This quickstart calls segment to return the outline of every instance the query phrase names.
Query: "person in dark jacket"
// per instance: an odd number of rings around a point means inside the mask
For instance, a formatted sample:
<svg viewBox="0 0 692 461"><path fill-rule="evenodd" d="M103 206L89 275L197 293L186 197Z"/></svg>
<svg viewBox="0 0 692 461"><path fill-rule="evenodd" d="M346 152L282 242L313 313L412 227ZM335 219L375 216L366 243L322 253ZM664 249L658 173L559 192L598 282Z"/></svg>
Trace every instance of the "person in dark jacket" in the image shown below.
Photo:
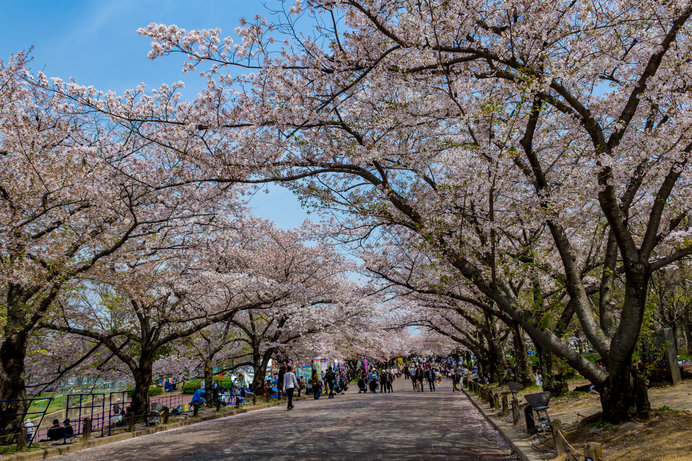
<svg viewBox="0 0 692 461"><path fill-rule="evenodd" d="M65 432L65 437L73 437L74 435L74 430L70 423L70 422L69 418L64 420L63 428Z"/></svg>
<svg viewBox="0 0 692 461"><path fill-rule="evenodd" d="M431 367L426 370L426 378L428 381L430 391L435 391L435 380L436 376L435 372L432 367Z"/></svg>
<svg viewBox="0 0 692 461"><path fill-rule="evenodd" d="M65 431L64 427L61 427L58 419L54 419L53 424L48 430L47 435L50 441L54 441L63 440L65 437Z"/></svg>
<svg viewBox="0 0 692 461"><path fill-rule="evenodd" d="M336 385L336 375L333 370L331 366L329 366L326 374L325 375L325 381L326 381L329 388L329 398L333 398L334 396L334 389Z"/></svg>
<svg viewBox="0 0 692 461"><path fill-rule="evenodd" d="M281 399L283 397L284 391L284 376L286 372L286 365L282 365L279 370L277 380L277 398Z"/></svg>

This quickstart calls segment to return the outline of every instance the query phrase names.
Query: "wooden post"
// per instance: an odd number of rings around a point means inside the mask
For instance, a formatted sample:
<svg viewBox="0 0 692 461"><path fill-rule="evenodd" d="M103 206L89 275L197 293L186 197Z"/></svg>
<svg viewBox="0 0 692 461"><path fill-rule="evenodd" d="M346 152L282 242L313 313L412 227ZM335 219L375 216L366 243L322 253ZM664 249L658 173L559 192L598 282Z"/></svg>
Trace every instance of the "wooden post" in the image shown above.
<svg viewBox="0 0 692 461"><path fill-rule="evenodd" d="M19 451L23 451L26 449L28 436L28 432L26 427L22 424L19 431L17 441L17 446Z"/></svg>
<svg viewBox="0 0 692 461"><path fill-rule="evenodd" d="M556 453L558 457L564 454L568 453L568 448L566 439L564 437L562 430L562 425L560 419L556 419L551 422L552 433L554 441L554 446Z"/></svg>
<svg viewBox="0 0 692 461"><path fill-rule="evenodd" d="M168 424L169 421L170 411L168 407L164 407L162 411L162 414L163 424Z"/></svg>
<svg viewBox="0 0 692 461"><path fill-rule="evenodd" d="M502 413L503 417L506 417L508 415L509 411L509 407L508 402L507 395L503 395L502 398Z"/></svg>
<svg viewBox="0 0 692 461"><path fill-rule="evenodd" d="M236 396L235 402L235 406L236 408L240 408L240 396Z"/></svg>
<svg viewBox="0 0 692 461"><path fill-rule="evenodd" d="M127 415L128 417L128 431L132 432L133 430L134 432L135 420L135 416L132 412Z"/></svg>
<svg viewBox="0 0 692 461"><path fill-rule="evenodd" d="M197 417L198 416L199 408L199 402L195 401L193 404L193 417Z"/></svg>
<svg viewBox="0 0 692 461"><path fill-rule="evenodd" d="M526 405L524 408L524 413L527 431L529 435L533 435L537 433L537 431L533 417L533 411L531 405Z"/></svg>
<svg viewBox="0 0 692 461"><path fill-rule="evenodd" d="M252 399L253 405L256 405L256 396L257 395L253 394Z"/></svg>
<svg viewBox="0 0 692 461"><path fill-rule="evenodd" d="M493 401L494 409L497 411L501 410L500 409L500 402L499 397L497 393L493 393Z"/></svg>
<svg viewBox="0 0 692 461"><path fill-rule="evenodd" d="M588 461L604 461L603 453L602 448L602 444L595 442L590 442L586 444L584 451L585 459Z"/></svg>
<svg viewBox="0 0 692 461"><path fill-rule="evenodd" d="M518 424L520 417L519 402L515 395L513 396L511 405L512 411L513 424Z"/></svg>
<svg viewBox="0 0 692 461"><path fill-rule="evenodd" d="M221 405L221 401L219 397L216 401L216 411L219 412L220 410Z"/></svg>
<svg viewBox="0 0 692 461"><path fill-rule="evenodd" d="M88 441L90 439L91 435L92 427L92 423L91 418L86 417L83 421L83 426L82 430L83 438L84 441Z"/></svg>

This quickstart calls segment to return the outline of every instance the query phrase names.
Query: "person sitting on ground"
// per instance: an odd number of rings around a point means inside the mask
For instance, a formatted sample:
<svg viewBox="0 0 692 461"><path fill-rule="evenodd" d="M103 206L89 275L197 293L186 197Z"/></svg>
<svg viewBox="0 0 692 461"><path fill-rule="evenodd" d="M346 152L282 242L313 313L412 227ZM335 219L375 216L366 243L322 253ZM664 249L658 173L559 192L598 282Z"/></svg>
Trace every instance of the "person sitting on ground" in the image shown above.
<svg viewBox="0 0 692 461"><path fill-rule="evenodd" d="M47 435L50 441L54 441L63 440L65 436L65 429L59 425L59 419L53 419L53 424L48 430Z"/></svg>
<svg viewBox="0 0 692 461"><path fill-rule="evenodd" d="M117 426L117 425L121 425L124 424L125 410L124 408L121 408L120 413L114 415L112 419L112 423Z"/></svg>
<svg viewBox="0 0 692 461"><path fill-rule="evenodd" d="M70 423L70 420L66 418L63 424L63 428L65 433L65 437L73 437L74 435L74 430Z"/></svg>

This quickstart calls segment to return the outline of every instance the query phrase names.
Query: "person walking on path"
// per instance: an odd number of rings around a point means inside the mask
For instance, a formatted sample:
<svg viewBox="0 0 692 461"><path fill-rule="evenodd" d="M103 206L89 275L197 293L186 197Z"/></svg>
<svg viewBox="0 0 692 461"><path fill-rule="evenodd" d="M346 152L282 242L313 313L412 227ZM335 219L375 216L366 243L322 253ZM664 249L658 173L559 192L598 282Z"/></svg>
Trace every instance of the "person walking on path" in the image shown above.
<svg viewBox="0 0 692 461"><path fill-rule="evenodd" d="M325 379L327 383L327 385L329 389L329 399L334 398L334 390L336 383L336 376L331 366L329 366L328 369L327 373L325 375Z"/></svg>
<svg viewBox="0 0 692 461"><path fill-rule="evenodd" d="M293 409L293 397L294 391L299 385L295 375L292 371L292 367L289 365L286 370L283 376L283 388L285 391L288 398L287 410L289 411Z"/></svg>
<svg viewBox="0 0 692 461"><path fill-rule="evenodd" d="M313 369L313 373L311 381L313 392L314 398L315 400L319 399L319 398L321 394L321 381L318 374L317 375L317 371Z"/></svg>
<svg viewBox="0 0 692 461"><path fill-rule="evenodd" d="M435 372L431 367L426 370L426 377L428 381L430 392L435 391L435 383L436 375L435 377Z"/></svg>
<svg viewBox="0 0 692 461"><path fill-rule="evenodd" d="M420 388L420 392L424 392L424 371L421 365L417 368L416 375L416 379L418 383L418 387Z"/></svg>

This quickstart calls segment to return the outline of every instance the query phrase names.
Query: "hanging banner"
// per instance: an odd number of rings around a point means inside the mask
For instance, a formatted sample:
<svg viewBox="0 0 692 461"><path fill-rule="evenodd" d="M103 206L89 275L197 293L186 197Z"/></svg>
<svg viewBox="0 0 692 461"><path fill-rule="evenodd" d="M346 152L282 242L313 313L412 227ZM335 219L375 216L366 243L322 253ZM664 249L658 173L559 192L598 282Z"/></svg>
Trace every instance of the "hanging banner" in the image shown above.
<svg viewBox="0 0 692 461"><path fill-rule="evenodd" d="M367 358L363 358L363 366L366 373L369 372L369 362Z"/></svg>

